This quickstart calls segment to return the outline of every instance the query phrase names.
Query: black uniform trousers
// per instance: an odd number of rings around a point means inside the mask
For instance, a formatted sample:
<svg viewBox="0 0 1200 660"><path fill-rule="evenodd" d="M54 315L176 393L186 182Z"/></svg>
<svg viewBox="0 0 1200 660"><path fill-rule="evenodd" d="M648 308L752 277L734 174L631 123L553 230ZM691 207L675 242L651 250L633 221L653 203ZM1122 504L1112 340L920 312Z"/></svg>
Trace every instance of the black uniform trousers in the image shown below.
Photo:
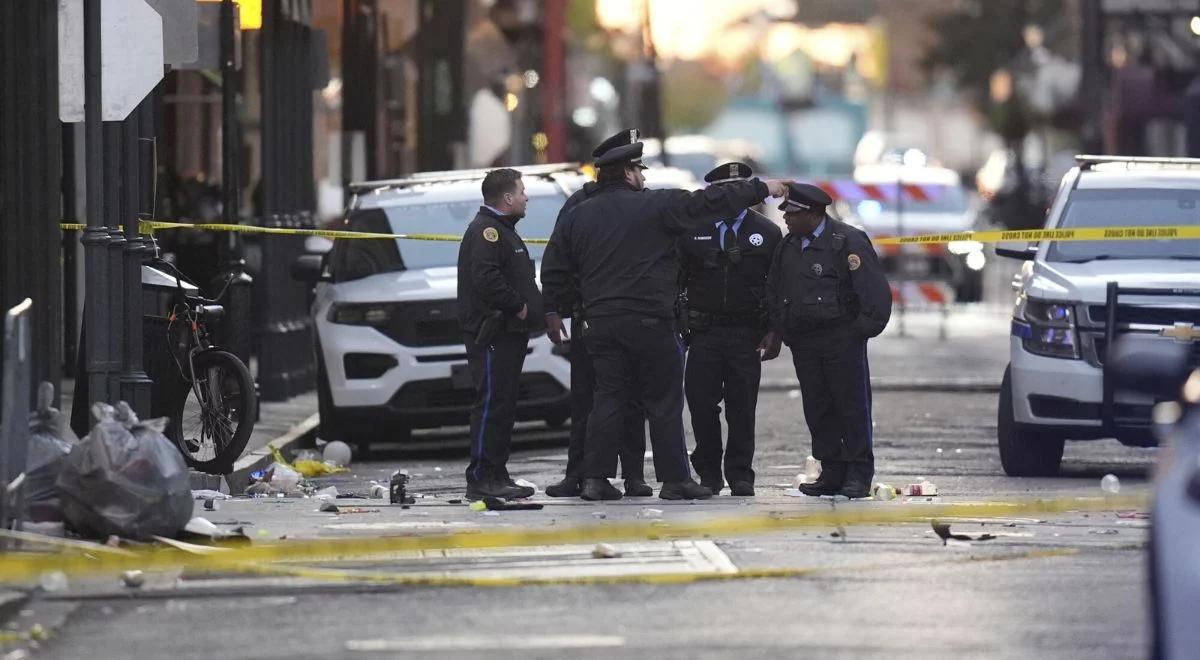
<svg viewBox="0 0 1200 660"><path fill-rule="evenodd" d="M870 380L866 340L847 327L840 328L804 334L789 341L803 400L804 415L812 437L812 454L817 460L874 465Z"/></svg>
<svg viewBox="0 0 1200 660"><path fill-rule="evenodd" d="M571 425L566 477L584 478L584 460L586 436L589 418L594 405L595 385L595 369L591 355L587 352L586 339L578 333L571 341L569 356L571 367ZM622 428L618 449L622 476L626 480L644 481L644 460L646 445L645 414L634 404L627 412L626 421ZM615 476L615 471L607 476Z"/></svg>
<svg viewBox="0 0 1200 660"><path fill-rule="evenodd" d="M695 447L691 457L692 466L704 482L719 482L722 471L722 454L724 454L724 476L729 483L746 482L753 484L755 475L752 465L754 451L755 417L761 372L761 360L758 349L763 333L757 327L748 325L714 325L701 330L693 330L686 360L685 391L691 416ZM723 453L720 417L722 399L725 403L725 417L728 428L728 442Z"/></svg>
<svg viewBox="0 0 1200 660"><path fill-rule="evenodd" d="M684 350L672 320L629 316L592 317L585 322L583 332L596 371L594 407L588 419L584 463L584 478L603 478L614 473L621 440L627 424L631 406L639 406L648 418L656 478L661 482L675 482L690 479L690 472L682 419Z"/></svg>
<svg viewBox="0 0 1200 660"><path fill-rule="evenodd" d="M524 333L499 332L490 345L481 346L475 343L475 338L469 335L465 337L468 362L476 391L476 397L470 416L471 460L466 472L467 483L474 483L497 479L506 481L509 477L506 465L509 455L512 432L516 417L520 378L528 346L528 335Z"/></svg>

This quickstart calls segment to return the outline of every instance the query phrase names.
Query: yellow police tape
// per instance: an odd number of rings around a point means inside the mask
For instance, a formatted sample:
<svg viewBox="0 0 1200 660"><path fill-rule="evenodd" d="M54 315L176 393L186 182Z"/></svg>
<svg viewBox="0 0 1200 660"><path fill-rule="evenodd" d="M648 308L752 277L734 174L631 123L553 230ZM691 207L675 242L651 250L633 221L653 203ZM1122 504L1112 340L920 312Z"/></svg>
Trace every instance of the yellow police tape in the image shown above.
<svg viewBox="0 0 1200 660"><path fill-rule="evenodd" d="M1200 239L1200 225L1184 226L1150 226L1098 227L1067 229L970 231L964 232L931 234L897 237L873 238L874 245L939 244L971 241L985 244L1005 242L1028 242L1048 240L1065 241L1119 241L1144 240ZM361 232L334 230L283 228L233 224L195 224L160 221L140 221L139 232L145 234L164 229L183 229L294 236L318 236L333 239L375 239L441 241L461 241L461 235L424 233L401 234ZM82 230L87 226L77 223L61 223L62 230ZM525 238L525 243L544 244L549 240L545 238Z"/></svg>
<svg viewBox="0 0 1200 660"><path fill-rule="evenodd" d="M1001 502L934 504L896 502L875 507L865 502L848 503L815 513L799 511L794 515L774 514L674 522L653 521L621 522L566 528L543 528L477 531L422 536L349 538L262 542L247 546L224 546L201 555L170 548L156 548L125 553L95 553L67 547L70 552L57 555L7 554L0 557L0 582L28 579L51 570L75 575L118 572L128 570L202 569L246 570L247 565L287 562L337 561L363 558L388 553L455 548L490 548L609 542L625 540L750 535L806 528L874 524L900 524L952 518L985 519L1037 514L1138 509L1148 504L1143 496L1112 496L1100 498L1069 498Z"/></svg>

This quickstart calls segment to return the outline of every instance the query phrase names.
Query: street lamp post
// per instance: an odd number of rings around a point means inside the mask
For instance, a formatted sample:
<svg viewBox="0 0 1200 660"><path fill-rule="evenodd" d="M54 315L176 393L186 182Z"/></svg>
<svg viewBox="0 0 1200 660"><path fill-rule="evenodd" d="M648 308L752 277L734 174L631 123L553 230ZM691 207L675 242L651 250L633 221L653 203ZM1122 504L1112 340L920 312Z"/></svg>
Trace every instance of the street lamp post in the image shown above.
<svg viewBox="0 0 1200 660"><path fill-rule="evenodd" d="M86 368L90 401L78 402L86 407L93 401L111 401L108 333L111 310L106 299L110 283L107 254L110 235L104 224L102 208L104 194L102 177L103 129L101 106L101 0L84 0L84 66L85 88L86 174L86 208L87 226L81 240L85 247L87 280L85 300Z"/></svg>

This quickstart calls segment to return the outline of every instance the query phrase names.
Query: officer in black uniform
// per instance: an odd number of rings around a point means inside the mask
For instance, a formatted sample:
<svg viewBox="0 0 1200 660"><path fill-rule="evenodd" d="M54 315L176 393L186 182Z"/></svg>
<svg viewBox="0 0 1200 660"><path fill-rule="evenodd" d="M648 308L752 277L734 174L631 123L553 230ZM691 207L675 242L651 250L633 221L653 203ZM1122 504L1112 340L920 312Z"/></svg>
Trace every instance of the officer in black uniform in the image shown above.
<svg viewBox="0 0 1200 660"><path fill-rule="evenodd" d="M565 478L547 487L544 492L550 497L577 497L582 493L583 475L583 461L587 422L593 406L595 381L594 365L584 345L584 340L577 331L574 337L570 337L567 354L571 365L571 429ZM619 443L619 455L626 496L644 497L653 495L653 490L644 478L645 432L645 416L637 407L630 409ZM561 319L571 317L576 328L583 322L582 311L577 295L578 283L572 281L565 291L543 285L543 295L548 333L552 342L561 346L566 338L566 329ZM639 131L631 128L620 132L603 141L592 153L593 158L598 158L614 148L631 144L638 140ZM595 194L600 188L599 184L589 181L571 195L557 215L556 228L576 205Z"/></svg>
<svg viewBox="0 0 1200 660"><path fill-rule="evenodd" d="M685 374L685 390L695 441L691 462L703 485L717 495L723 489L720 405L724 399L729 438L724 453L724 474L733 496L753 496L755 475L753 467L755 416L762 361L778 356L781 344L769 329L766 281L774 252L783 234L772 221L749 207L738 214L701 227L685 235L680 242L682 261L681 281L686 299L687 327L690 337ZM745 163L733 162L715 168L703 178L712 186L751 178L753 170Z"/></svg>
<svg viewBox="0 0 1200 660"><path fill-rule="evenodd" d="M889 285L867 234L827 215L826 208L832 199L820 188L806 184L790 184L787 198L780 206L789 230L774 256L768 281L772 308L772 325L791 349L803 399L804 414L812 437L813 456L822 462L822 474L816 482L799 486L801 491L812 496L841 494L855 499L868 496L874 472L870 383L866 341L882 332L889 320L892 300Z"/></svg>
<svg viewBox="0 0 1200 660"><path fill-rule="evenodd" d="M784 182L738 181L690 193L682 190L644 190L641 142L613 149L597 160L600 190L569 212L552 236L542 263L542 280L548 288L564 287L576 277L586 319L577 330L584 336L596 370L595 403L586 431L583 498L590 500L618 499L623 495L604 478L614 472L619 440L632 401L640 405L649 420L656 476L664 484L659 495L662 499L705 499L713 493L691 479L682 419L683 348L673 318L677 292L678 260L674 253L679 235L689 230L735 214L769 196L782 196L787 191Z"/></svg>
<svg viewBox="0 0 1200 660"><path fill-rule="evenodd" d="M484 204L464 233L459 252L457 301L467 357L477 394L470 418L471 461L466 473L468 499L475 500L488 496L510 499L533 496L533 488L519 486L512 480L506 468L513 425L515 420L520 378L531 332L540 330L544 322L542 298L536 284L534 264L515 226L525 213L528 200L518 170L500 169L489 172L482 182Z"/></svg>

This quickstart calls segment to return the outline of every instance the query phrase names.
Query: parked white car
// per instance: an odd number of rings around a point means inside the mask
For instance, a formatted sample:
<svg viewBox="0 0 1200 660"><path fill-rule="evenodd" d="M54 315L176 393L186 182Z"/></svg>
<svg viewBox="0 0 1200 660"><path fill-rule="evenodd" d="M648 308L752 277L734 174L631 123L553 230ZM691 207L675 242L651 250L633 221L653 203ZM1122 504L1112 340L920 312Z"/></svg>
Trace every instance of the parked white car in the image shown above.
<svg viewBox="0 0 1200 660"><path fill-rule="evenodd" d="M1168 238L1127 241L1044 241L1026 248L997 247L997 254L1027 260L1013 282L1018 296L1013 313L1009 365L1003 377L998 414L998 444L1004 470L1012 476L1052 475L1059 471L1065 440L1115 438L1128 445L1147 446L1156 443L1149 426L1154 399L1145 395L1114 392L1112 376L1106 370L1106 352L1117 337L1132 333L1159 337L1161 341L1188 343L1191 366L1200 366L1200 241ZM1078 165L1064 177L1046 221L1046 229L1094 227L1200 225L1200 159L1145 159L1106 157L1078 157Z"/></svg>
<svg viewBox="0 0 1200 660"><path fill-rule="evenodd" d="M342 440L364 446L376 440L406 441L412 429L467 424L474 396L456 304L458 241L337 239L324 257L301 257L295 276L317 282L313 307L318 369L318 398L322 437ZM355 184L343 229L362 232L462 235L481 203L480 186L486 170L423 173L403 179ZM541 331L532 337L519 386L517 420L543 420L552 427L561 426L569 417L570 365ZM529 201L527 215L518 225L518 232L529 238L549 238L558 213L568 196L587 179L576 165L520 167ZM530 254L539 265L544 245L530 243Z"/></svg>

